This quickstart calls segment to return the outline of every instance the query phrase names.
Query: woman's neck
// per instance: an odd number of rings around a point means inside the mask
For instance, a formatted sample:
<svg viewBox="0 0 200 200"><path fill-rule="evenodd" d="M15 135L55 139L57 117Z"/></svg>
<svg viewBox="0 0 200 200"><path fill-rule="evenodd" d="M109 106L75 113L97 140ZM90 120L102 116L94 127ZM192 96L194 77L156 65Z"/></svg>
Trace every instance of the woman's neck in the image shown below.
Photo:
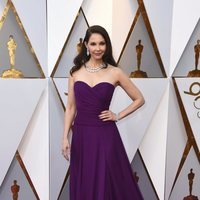
<svg viewBox="0 0 200 200"><path fill-rule="evenodd" d="M96 67L102 64L103 62L103 60L101 59L98 60L90 58L89 62L88 60L88 65L93 66L91 67Z"/></svg>

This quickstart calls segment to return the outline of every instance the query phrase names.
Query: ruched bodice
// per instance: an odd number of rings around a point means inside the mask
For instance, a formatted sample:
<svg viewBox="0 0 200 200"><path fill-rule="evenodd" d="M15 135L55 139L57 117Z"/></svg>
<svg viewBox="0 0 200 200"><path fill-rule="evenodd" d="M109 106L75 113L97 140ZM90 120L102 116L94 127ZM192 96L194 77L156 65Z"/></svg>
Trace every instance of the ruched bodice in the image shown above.
<svg viewBox="0 0 200 200"><path fill-rule="evenodd" d="M90 86L86 83L82 81L76 81L74 85L75 98L76 100L77 114L74 121L75 124L95 125L95 126L100 125L104 125L110 123L111 123L111 121L107 121L103 122L98 116L102 111L110 109L109 108L110 104L113 94L115 87L114 85L108 82L101 82L97 84L93 87Z"/></svg>

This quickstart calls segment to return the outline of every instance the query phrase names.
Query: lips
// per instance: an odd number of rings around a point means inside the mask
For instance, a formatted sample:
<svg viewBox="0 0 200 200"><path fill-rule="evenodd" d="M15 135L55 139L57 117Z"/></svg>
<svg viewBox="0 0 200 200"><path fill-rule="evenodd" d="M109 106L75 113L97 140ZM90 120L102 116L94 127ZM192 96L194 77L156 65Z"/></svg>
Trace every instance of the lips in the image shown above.
<svg viewBox="0 0 200 200"><path fill-rule="evenodd" d="M102 55L102 53L94 53L94 55L98 56Z"/></svg>

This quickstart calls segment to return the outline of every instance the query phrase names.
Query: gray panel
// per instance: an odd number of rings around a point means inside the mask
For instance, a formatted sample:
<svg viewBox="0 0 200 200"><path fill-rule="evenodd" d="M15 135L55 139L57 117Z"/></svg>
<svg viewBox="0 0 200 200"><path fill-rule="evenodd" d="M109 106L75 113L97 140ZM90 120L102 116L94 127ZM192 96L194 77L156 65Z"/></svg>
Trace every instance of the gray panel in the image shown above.
<svg viewBox="0 0 200 200"><path fill-rule="evenodd" d="M152 185L151 180L150 180L147 172L144 165L138 152L137 152L131 164L134 173L135 172L136 172L139 179L138 184L143 196L145 200L156 200L158 199L154 189Z"/></svg>
<svg viewBox="0 0 200 200"><path fill-rule="evenodd" d="M190 39L187 44L183 53L179 61L173 74L173 77L186 76L187 76L188 72L195 69L195 58L194 47L196 44L198 39L200 39L200 20L199 20L192 34ZM198 68L200 71L200 59L199 57L199 63Z"/></svg>
<svg viewBox="0 0 200 200"><path fill-rule="evenodd" d="M17 179L17 183L20 187L20 189L18 193L18 199L31 200L35 200L36 198L27 180L25 175L22 170L16 158L14 158L7 174L0 188L0 199L5 200L11 200L12 198L11 186L13 185L13 181Z"/></svg>
<svg viewBox="0 0 200 200"><path fill-rule="evenodd" d="M138 43L138 40L141 39L142 41L142 45L144 46L142 54L141 66L141 70L147 72L148 77L163 77L159 64L157 59L151 42L145 25L142 16L140 15L134 28L133 32L132 32L124 51L120 60L119 64L122 69L129 75L131 72L136 70L137 68L137 56L135 48Z"/></svg>
<svg viewBox="0 0 200 200"><path fill-rule="evenodd" d="M190 169L192 168L195 175L193 179L192 190L192 195L197 196L200 198L200 188L199 190L200 182L200 168L198 160L193 148L191 148L190 153L189 153L182 169L176 183L171 195L172 196L168 199L171 200L177 200L182 199L185 197L189 196L189 185L188 174L190 173Z"/></svg>
<svg viewBox="0 0 200 200"><path fill-rule="evenodd" d="M54 77L67 77L69 76L69 72L71 68L73 65L73 60L76 55L77 55L77 51L76 46L79 42L79 38L84 38L85 34L86 31L88 27L86 23L85 19L81 11L79 15L69 39L65 48L57 69L55 74Z"/></svg>
<svg viewBox="0 0 200 200"><path fill-rule="evenodd" d="M36 62L34 58L24 37L24 35L18 24L16 20L13 12L11 8L10 8L1 30L0 31L0 74L2 74L2 71L10 68L9 56L7 47L7 43L9 39L9 35L13 35L14 39L17 44L15 62L15 68L22 71L25 77L41 77L41 74L39 70Z"/></svg>
<svg viewBox="0 0 200 200"><path fill-rule="evenodd" d="M69 200L69 177L65 184L63 190L59 199L60 200Z"/></svg>

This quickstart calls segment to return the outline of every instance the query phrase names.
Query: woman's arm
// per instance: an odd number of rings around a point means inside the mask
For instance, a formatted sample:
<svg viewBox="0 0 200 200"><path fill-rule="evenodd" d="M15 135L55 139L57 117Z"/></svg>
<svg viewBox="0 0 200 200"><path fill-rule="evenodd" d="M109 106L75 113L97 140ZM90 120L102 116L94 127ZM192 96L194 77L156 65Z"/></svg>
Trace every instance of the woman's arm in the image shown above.
<svg viewBox="0 0 200 200"><path fill-rule="evenodd" d="M136 110L137 109L142 106L145 102L144 98L141 92L140 91L125 73L119 68L118 69L117 67L116 72L118 79L119 84L125 91L128 95L133 101L131 104L119 113L118 114L118 119L121 119L125 117Z"/></svg>
<svg viewBox="0 0 200 200"><path fill-rule="evenodd" d="M64 121L64 135L63 135L65 139L67 137L73 122L76 112L76 107L74 93L74 81L72 76L70 75L68 82L68 99L65 112Z"/></svg>
<svg viewBox="0 0 200 200"><path fill-rule="evenodd" d="M119 120L125 117L136 110L137 109L145 103L143 102L145 102L142 94L139 89L135 86L126 74L119 68L115 68L114 70L114 74L113 74L116 78L116 82L123 88L128 95L133 101L130 105L116 115L116 114L111 111L108 110L102 111L98 118L102 119L104 121L110 120L115 121Z"/></svg>
<svg viewBox="0 0 200 200"><path fill-rule="evenodd" d="M62 153L67 160L69 160L70 148L70 146L68 140L68 135L74 119L76 112L76 108L74 92L74 81L72 76L70 75L68 82L68 99L65 112L64 119L64 130L62 144Z"/></svg>

